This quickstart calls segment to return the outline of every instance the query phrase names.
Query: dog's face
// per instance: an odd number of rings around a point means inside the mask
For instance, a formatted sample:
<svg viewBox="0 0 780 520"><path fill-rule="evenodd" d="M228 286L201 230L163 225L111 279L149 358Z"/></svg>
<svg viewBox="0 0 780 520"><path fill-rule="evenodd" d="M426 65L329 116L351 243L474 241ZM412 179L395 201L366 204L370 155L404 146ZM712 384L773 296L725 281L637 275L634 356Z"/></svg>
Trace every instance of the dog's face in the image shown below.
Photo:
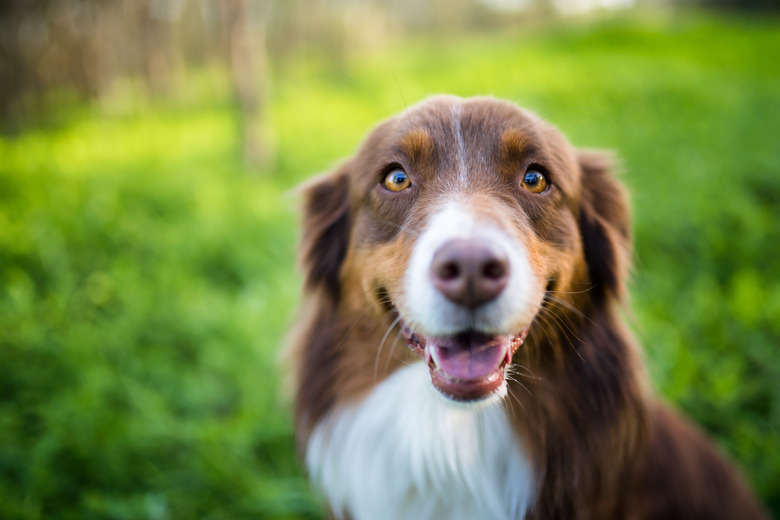
<svg viewBox="0 0 780 520"><path fill-rule="evenodd" d="M442 394L456 401L478 401L505 393L505 369L539 317L540 311L554 297L559 307L583 306L578 300L585 292L592 299L621 293L628 239L626 205L620 188L608 174L600 157L576 152L559 132L539 118L508 103L486 98L466 100L437 96L377 126L357 154L338 171L309 185L304 240L304 256L310 288L321 283L338 306L353 307L352 312L371 313L389 330L394 329L429 366L432 383Z"/></svg>

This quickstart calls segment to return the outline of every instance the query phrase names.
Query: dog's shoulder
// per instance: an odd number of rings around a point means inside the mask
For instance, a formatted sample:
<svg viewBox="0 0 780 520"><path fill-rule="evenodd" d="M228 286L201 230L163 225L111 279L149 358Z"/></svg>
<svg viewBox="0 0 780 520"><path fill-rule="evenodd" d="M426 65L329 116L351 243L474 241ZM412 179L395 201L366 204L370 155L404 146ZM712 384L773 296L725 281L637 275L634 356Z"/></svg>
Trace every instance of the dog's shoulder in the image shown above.
<svg viewBox="0 0 780 520"><path fill-rule="evenodd" d="M648 425L646 449L640 456L633 493L633 503L635 510L642 513L641 518L655 519L683 518L760 520L769 518L755 500L744 478L711 441L694 425L667 406L656 402L649 407Z"/></svg>

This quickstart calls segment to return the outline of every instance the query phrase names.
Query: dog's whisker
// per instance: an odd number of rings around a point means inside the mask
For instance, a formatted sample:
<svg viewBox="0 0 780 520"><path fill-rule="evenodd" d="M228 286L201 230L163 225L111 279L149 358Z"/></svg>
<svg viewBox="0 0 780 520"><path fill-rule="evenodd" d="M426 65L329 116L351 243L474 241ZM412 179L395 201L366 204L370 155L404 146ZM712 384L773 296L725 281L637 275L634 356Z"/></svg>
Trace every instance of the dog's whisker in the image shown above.
<svg viewBox="0 0 780 520"><path fill-rule="evenodd" d="M559 313L555 312L555 308L549 308L545 310L546 314L550 316L564 329L568 332L581 343L584 344L585 342L574 332L573 328L575 328L573 324L570 320L566 315L560 315Z"/></svg>
<svg viewBox="0 0 780 520"><path fill-rule="evenodd" d="M401 330L397 330L394 340L391 345L391 350L386 357L385 364L383 368L386 372L390 364L393 359L400 360L400 358L397 353L400 346L406 342L401 341L403 334Z"/></svg>
<svg viewBox="0 0 780 520"><path fill-rule="evenodd" d="M374 380L376 381L378 376L379 360L380 359L384 344L388 337L390 333L400 321L402 317L398 316L387 329L381 340L375 356L374 369Z"/></svg>
<svg viewBox="0 0 780 520"><path fill-rule="evenodd" d="M561 343L555 341L550 335L551 331L558 330L562 332L566 329L573 335L576 336L571 330L565 321L561 318L551 309L543 307L538 316L544 325L542 329L547 338L550 345L554 346ZM561 342L567 343L569 348L572 349L584 362L584 359L578 349L573 343L569 334L561 334ZM558 355L562 354L559 349L554 350ZM555 327L556 324L561 327ZM576 338L582 342L579 337Z"/></svg>
<svg viewBox="0 0 780 520"><path fill-rule="evenodd" d="M545 313L544 314L554 320L557 324L561 326L561 330L565 329L570 334L563 334L563 338L571 349L572 349L583 362L587 362L580 352L576 345L573 343L572 337L576 339L580 344L585 345L585 343L572 329L567 319L561 317L551 309L544 309Z"/></svg>
<svg viewBox="0 0 780 520"><path fill-rule="evenodd" d="M353 329L362 318L370 311L366 308L355 318L347 329L342 335L336 343L335 342L334 348L338 348L345 340Z"/></svg>
<svg viewBox="0 0 780 520"><path fill-rule="evenodd" d="M510 366L515 370L517 369L521 369L528 373L514 372L516 376L537 380L541 378L536 377L531 369L526 366L522 364L512 362L514 363Z"/></svg>
<svg viewBox="0 0 780 520"><path fill-rule="evenodd" d="M552 345L554 344L553 340L548 331L551 329L550 319L548 317L546 309L543 306L536 318L539 319L542 325L540 328L546 337L548 342ZM536 337L538 343L539 335L532 327L531 332Z"/></svg>
<svg viewBox="0 0 780 520"><path fill-rule="evenodd" d="M545 300L554 306L565 309L570 311L576 315L585 319L593 323L591 319L584 313L579 309L569 302L552 294L546 293L544 296Z"/></svg>
<svg viewBox="0 0 780 520"><path fill-rule="evenodd" d="M505 376L508 381L512 381L519 385L527 392L530 397L534 397L533 396L530 390L527 386L515 377L517 374L514 373L511 366L508 366L506 372L506 376Z"/></svg>
<svg viewBox="0 0 780 520"><path fill-rule="evenodd" d="M561 330L566 329L564 330L576 336L574 330L578 327L576 323L567 312L556 304L551 304L546 308L544 309L544 313L552 317L559 325ZM592 323L594 323L588 317L583 315L583 319Z"/></svg>
<svg viewBox="0 0 780 520"><path fill-rule="evenodd" d="M520 399L514 392L511 386L507 389L507 395L510 399L509 402L511 406L513 413L517 416L514 410L514 403L517 403L522 411L526 410L524 403Z"/></svg>

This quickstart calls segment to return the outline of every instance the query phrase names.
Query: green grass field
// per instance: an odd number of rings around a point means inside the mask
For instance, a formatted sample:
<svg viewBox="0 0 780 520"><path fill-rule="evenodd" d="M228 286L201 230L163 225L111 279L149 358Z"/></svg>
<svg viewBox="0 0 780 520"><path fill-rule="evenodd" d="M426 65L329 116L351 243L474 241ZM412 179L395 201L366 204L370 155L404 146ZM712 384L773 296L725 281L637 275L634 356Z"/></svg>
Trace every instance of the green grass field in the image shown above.
<svg viewBox="0 0 780 520"><path fill-rule="evenodd" d="M697 420L740 463L774 515L780 517L780 69L780 20L728 20L679 15L551 27L433 42L415 38L382 50L356 53L337 71L317 56L298 57L275 70L272 120L279 152L275 165L262 175L247 175L237 158L236 129L226 88L213 73L196 73L189 94L167 104L129 103L126 92L98 107L71 109L57 124L0 140L0 518L148 519L321 518L321 510L298 466L288 405L282 395L278 353L298 299L299 275L295 270L296 200L290 188L350 154L374 123L431 94L492 95L516 101L559 126L576 145L618 150L634 203L636 245L632 325L644 345L654 383L663 395Z"/></svg>

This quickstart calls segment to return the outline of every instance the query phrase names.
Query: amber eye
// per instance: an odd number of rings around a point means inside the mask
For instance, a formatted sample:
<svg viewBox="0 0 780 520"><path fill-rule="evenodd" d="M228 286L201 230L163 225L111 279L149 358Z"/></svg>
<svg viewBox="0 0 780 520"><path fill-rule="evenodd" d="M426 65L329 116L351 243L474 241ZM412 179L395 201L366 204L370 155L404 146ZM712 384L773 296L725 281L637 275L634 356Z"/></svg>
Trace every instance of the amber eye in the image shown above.
<svg viewBox="0 0 780 520"><path fill-rule="evenodd" d="M524 174L522 181L522 187L531 192L537 194L544 192L548 186L547 180L544 174L536 170L532 169Z"/></svg>
<svg viewBox="0 0 780 520"><path fill-rule="evenodd" d="M403 169L395 168L386 175L384 181L384 185L389 191L398 192L407 189L411 184L409 177Z"/></svg>

